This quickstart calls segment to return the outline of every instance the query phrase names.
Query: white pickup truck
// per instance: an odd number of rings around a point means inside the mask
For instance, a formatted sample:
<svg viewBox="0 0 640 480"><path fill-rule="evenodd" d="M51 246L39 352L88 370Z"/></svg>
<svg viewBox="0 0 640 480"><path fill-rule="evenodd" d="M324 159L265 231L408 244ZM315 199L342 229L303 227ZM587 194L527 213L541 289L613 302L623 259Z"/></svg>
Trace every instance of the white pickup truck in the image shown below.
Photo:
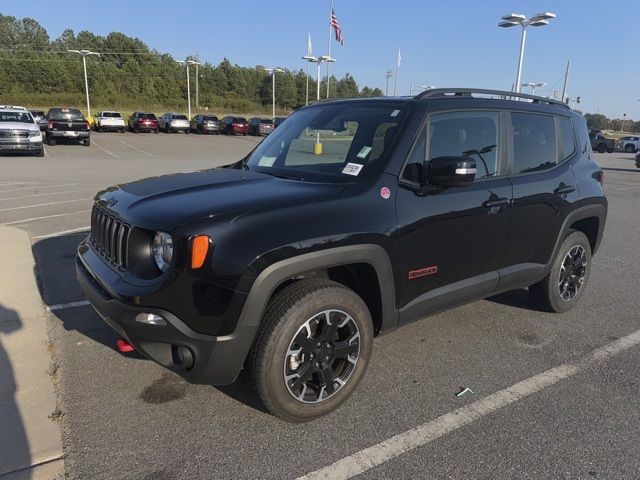
<svg viewBox="0 0 640 480"><path fill-rule="evenodd" d="M616 141L616 149L619 150L624 151L628 153L633 153L640 150L640 136L625 136Z"/></svg>
<svg viewBox="0 0 640 480"><path fill-rule="evenodd" d="M120 133L124 133L126 129L125 121L124 120L119 112L111 111L101 111L96 114L94 121L94 128L96 132L103 131L119 131Z"/></svg>

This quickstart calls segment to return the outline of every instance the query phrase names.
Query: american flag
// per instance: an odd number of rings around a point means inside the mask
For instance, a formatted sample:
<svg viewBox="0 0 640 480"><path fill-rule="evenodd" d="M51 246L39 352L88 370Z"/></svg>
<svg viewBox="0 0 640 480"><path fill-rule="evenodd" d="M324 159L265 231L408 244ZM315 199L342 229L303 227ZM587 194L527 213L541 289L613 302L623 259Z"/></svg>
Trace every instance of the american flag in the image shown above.
<svg viewBox="0 0 640 480"><path fill-rule="evenodd" d="M344 45L344 42L340 25L334 10L332 9L331 13L330 24L335 30L335 34L336 40L340 45Z"/></svg>

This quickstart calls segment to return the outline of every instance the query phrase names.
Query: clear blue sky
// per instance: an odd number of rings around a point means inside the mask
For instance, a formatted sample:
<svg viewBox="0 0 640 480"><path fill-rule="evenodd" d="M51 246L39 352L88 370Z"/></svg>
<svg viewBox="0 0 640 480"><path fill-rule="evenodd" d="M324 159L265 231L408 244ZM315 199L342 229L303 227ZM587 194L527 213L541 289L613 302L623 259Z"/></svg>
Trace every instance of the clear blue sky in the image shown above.
<svg viewBox="0 0 640 480"><path fill-rule="evenodd" d="M607 2L591 0L520 0L459 0L437 1L415 0L335 0L334 7L343 29L345 46L333 44L331 53L338 61L333 66L337 75L352 74L359 83L384 88L384 71L395 68L398 44L401 49L402 57L397 94L408 95L410 85L469 86L509 90L515 79L520 33L520 28L501 29L496 26L501 15L515 11L529 15L544 11L555 12L557 17L549 26L529 29L522 81L548 82L550 86L536 92L545 95L561 89L566 61L571 60L569 95L583 97L580 109L586 112L601 112L611 117L640 119L640 3L636 0L611 0ZM55 39L66 27L78 32L85 29L103 35L116 30L140 38L151 47L179 58L199 52L201 59L216 64L224 57L242 66L264 65L303 69L304 63L299 58L305 53L307 30L311 30L315 55L327 54L329 0L235 0L230 2L183 0L123 1L66 0L59 2L38 0L4 1L0 8L1 14L36 18Z"/></svg>

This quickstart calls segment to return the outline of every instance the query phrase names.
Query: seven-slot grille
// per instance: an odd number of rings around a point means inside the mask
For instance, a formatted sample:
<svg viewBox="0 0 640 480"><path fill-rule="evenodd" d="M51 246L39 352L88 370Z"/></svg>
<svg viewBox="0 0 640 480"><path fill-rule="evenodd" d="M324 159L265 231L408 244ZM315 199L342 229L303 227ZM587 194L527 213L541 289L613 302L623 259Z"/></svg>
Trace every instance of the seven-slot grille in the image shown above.
<svg viewBox="0 0 640 480"><path fill-rule="evenodd" d="M131 227L99 206L95 205L92 210L91 223L91 242L96 251L102 255L106 260L120 269L125 270L127 266L127 253L128 237Z"/></svg>

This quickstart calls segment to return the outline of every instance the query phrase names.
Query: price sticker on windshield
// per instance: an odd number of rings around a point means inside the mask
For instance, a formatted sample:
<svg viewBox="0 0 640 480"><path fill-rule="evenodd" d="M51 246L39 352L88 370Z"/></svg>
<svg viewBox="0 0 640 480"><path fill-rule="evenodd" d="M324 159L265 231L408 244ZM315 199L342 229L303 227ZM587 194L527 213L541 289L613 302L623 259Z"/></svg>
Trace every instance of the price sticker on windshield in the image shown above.
<svg viewBox="0 0 640 480"><path fill-rule="evenodd" d="M363 165L354 163L347 163L342 171L343 175L344 174L355 176L358 176L360 172L363 167Z"/></svg>

